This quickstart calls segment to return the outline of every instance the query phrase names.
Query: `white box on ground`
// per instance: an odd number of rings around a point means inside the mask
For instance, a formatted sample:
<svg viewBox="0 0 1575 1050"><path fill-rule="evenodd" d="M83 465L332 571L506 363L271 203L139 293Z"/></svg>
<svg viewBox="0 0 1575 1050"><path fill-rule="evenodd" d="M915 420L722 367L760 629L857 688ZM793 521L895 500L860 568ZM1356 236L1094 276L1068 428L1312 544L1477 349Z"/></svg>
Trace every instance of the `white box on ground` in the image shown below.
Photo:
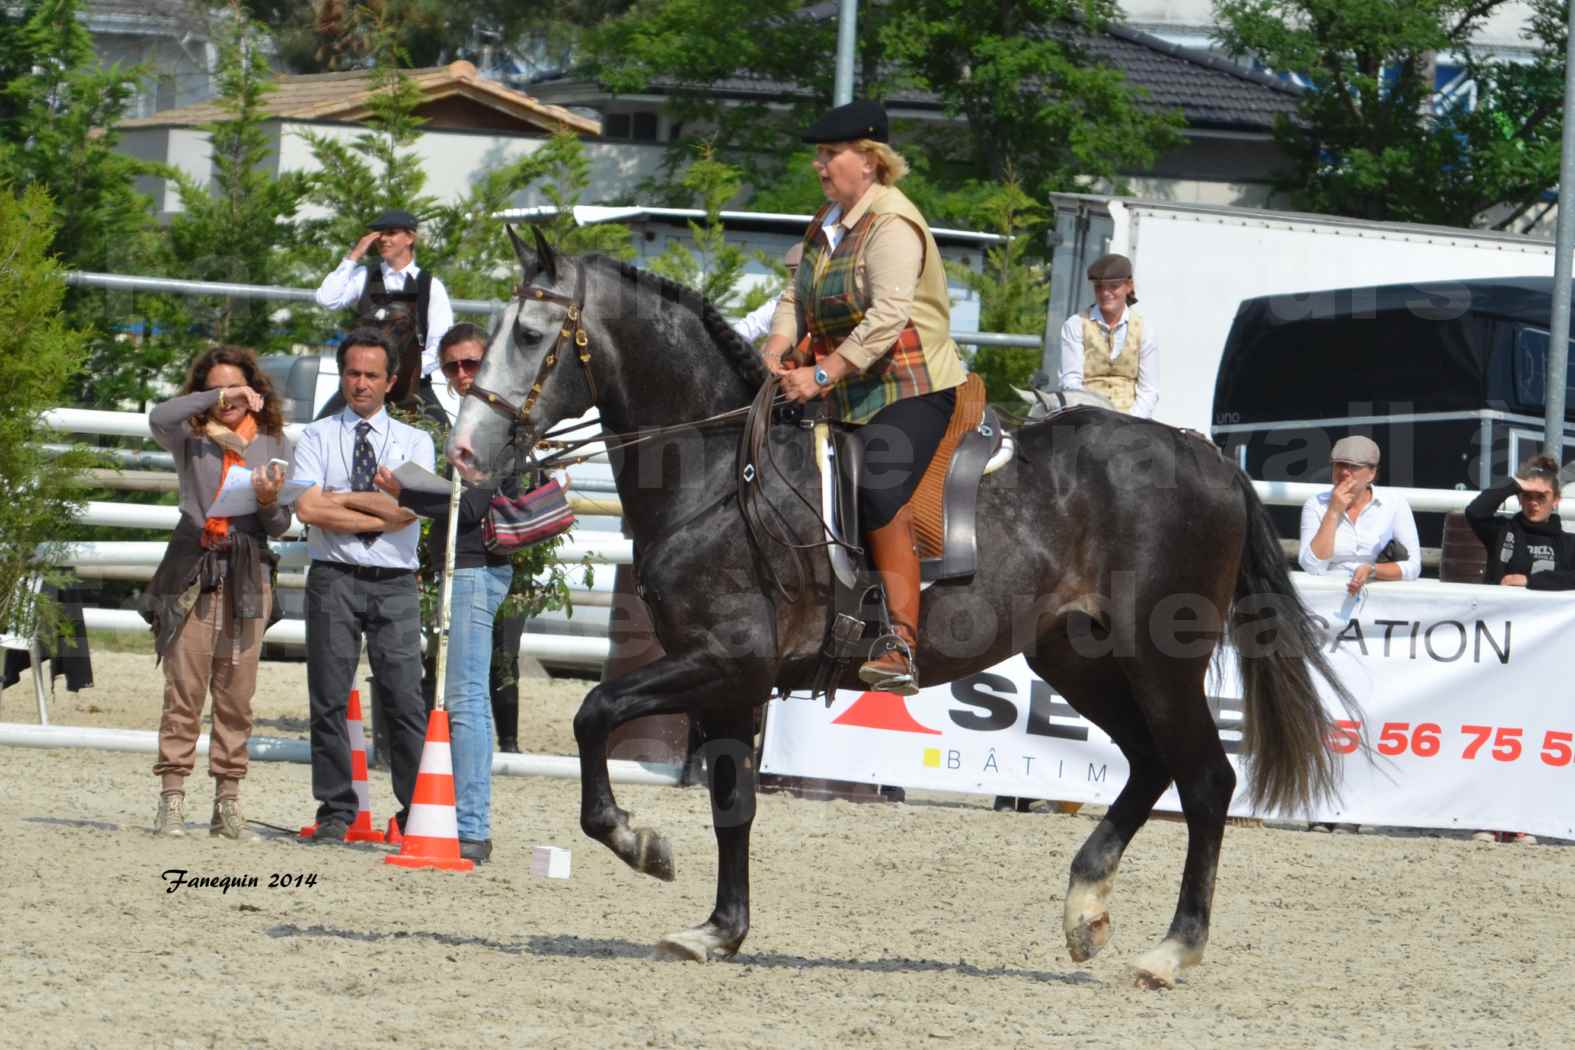
<svg viewBox="0 0 1575 1050"><path fill-rule="evenodd" d="M571 855L568 849L551 846L533 846L531 869L532 874L539 877L566 879L570 878L571 868Z"/></svg>

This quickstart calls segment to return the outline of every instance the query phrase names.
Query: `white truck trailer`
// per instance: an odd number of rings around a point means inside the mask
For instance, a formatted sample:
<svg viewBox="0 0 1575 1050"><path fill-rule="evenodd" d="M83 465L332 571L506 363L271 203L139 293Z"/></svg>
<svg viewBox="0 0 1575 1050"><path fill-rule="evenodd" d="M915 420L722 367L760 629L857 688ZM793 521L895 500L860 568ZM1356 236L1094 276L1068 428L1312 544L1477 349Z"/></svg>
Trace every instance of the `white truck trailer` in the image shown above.
<svg viewBox="0 0 1575 1050"><path fill-rule="evenodd" d="M1054 194L1050 199L1056 210L1044 368L1053 382L1059 366L1059 329L1068 316L1091 305L1091 292L1085 274L1088 264L1107 251L1121 253L1133 259L1139 308L1159 340L1159 397L1156 419L1210 434L1231 421L1212 419L1212 405L1222 352L1242 301L1265 296L1434 281L1553 275L1553 242L1510 234L1251 209L1174 203L1082 194Z"/></svg>

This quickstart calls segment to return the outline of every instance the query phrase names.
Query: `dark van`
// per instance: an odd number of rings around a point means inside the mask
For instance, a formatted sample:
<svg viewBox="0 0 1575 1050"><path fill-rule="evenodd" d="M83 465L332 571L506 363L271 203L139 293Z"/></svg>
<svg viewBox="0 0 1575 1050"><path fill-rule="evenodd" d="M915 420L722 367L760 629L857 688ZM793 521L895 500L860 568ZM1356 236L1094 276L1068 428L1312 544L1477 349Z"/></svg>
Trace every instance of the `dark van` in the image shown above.
<svg viewBox="0 0 1575 1050"><path fill-rule="evenodd" d="M1334 441L1351 432L1371 436L1383 451L1379 485L1474 490L1496 483L1541 450L1553 280L1547 276L1408 284L1256 298L1241 303L1220 362L1213 405L1213 439L1255 479L1329 482L1328 454ZM1441 524L1417 518L1423 545L1437 546ZM1295 515L1275 514L1283 535L1296 536ZM1566 414L1564 462L1571 460L1575 430ZM1575 410L1574 385L1565 404Z"/></svg>

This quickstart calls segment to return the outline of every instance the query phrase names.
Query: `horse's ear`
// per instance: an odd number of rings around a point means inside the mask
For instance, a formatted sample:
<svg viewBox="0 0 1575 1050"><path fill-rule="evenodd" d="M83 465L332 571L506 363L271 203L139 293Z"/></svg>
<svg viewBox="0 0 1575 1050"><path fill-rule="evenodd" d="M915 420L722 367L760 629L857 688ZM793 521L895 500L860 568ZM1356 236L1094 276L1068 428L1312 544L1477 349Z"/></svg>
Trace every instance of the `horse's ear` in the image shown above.
<svg viewBox="0 0 1575 1050"><path fill-rule="evenodd" d="M514 250L524 272L528 275L537 268L537 261L529 249L519 236L514 226L506 223L505 227Z"/></svg>
<svg viewBox="0 0 1575 1050"><path fill-rule="evenodd" d="M548 277L550 283L555 284L557 280L555 252L543 233L540 227L533 225L531 229L535 239L539 264Z"/></svg>

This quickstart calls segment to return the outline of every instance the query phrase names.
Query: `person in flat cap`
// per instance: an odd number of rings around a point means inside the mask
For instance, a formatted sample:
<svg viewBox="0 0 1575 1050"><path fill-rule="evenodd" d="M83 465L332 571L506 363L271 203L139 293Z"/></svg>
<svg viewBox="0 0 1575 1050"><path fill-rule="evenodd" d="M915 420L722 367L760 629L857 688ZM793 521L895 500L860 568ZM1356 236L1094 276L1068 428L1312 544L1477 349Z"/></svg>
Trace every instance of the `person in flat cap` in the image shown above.
<svg viewBox="0 0 1575 1050"><path fill-rule="evenodd" d="M1157 343L1150 324L1130 308L1137 303L1131 259L1121 254L1106 254L1090 265L1086 274L1092 286L1094 300L1087 309L1067 319L1060 333L1061 359L1059 379L1062 390L1085 389L1099 393L1111 401L1118 410L1144 419L1151 418L1158 401Z"/></svg>
<svg viewBox="0 0 1575 1050"><path fill-rule="evenodd" d="M379 214L335 270L326 276L316 294L317 304L330 309L354 308L354 327L372 326L385 331L395 343L400 368L388 400L396 405L418 399L435 401L431 376L438 364L440 339L454 324L453 308L444 283L429 271L422 270L413 260L419 222L411 212L393 207ZM321 410L320 418L337 413L344 405L338 396ZM377 266L362 265L361 259L375 246L380 259Z"/></svg>
<svg viewBox="0 0 1575 1050"><path fill-rule="evenodd" d="M733 325L734 330L747 341L753 344L761 338L770 334L772 321L781 297L780 293L759 306ZM795 279L796 271L802 255L803 242L795 242L785 254L782 261L787 273L787 282L789 287Z"/></svg>
<svg viewBox="0 0 1575 1050"><path fill-rule="evenodd" d="M859 496L860 528L885 587L891 630L860 669L860 679L873 689L905 695L918 691L918 672L913 658L918 639L920 571L912 497L933 457L950 454L943 441L965 380L970 382L949 332L949 298L941 256L924 216L894 184L908 172L908 164L889 144L889 121L880 103L864 100L833 108L801 136L817 147L813 165L827 200L806 229L797 275L781 297L762 353L786 397L799 402L825 398L831 418L860 427L861 438L882 467L868 472Z"/></svg>
<svg viewBox="0 0 1575 1050"><path fill-rule="evenodd" d="M1308 574L1325 575L1340 572L1348 574L1348 593L1356 596L1370 580L1416 580L1421 572L1420 548L1414 518L1408 503L1395 492L1382 492L1373 484L1381 456L1378 445L1366 436L1352 435L1337 440L1330 454L1333 485L1330 490L1308 498L1301 511L1299 563Z"/></svg>

